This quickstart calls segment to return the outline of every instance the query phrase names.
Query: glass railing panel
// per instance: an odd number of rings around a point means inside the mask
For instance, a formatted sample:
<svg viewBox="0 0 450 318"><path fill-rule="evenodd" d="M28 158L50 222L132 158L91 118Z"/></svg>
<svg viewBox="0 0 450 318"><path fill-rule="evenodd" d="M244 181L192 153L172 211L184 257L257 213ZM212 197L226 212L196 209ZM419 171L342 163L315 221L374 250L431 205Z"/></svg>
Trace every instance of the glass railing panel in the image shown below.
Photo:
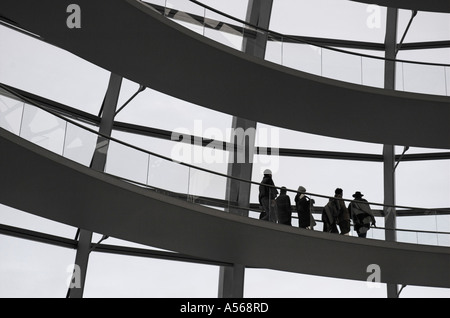
<svg viewBox="0 0 450 318"><path fill-rule="evenodd" d="M225 200L226 189L227 183L227 178L204 171L193 168L190 168L189 173L189 188L188 192L191 202L203 202L202 200L207 198L215 200L213 199ZM227 207L229 203L236 204L232 202L227 202ZM205 200L204 204L208 204Z"/></svg>
<svg viewBox="0 0 450 318"><path fill-rule="evenodd" d="M142 151L137 150L110 140L107 150L107 157L105 169L105 172L114 175L130 180L144 184L147 182L147 178L149 163L149 155Z"/></svg>
<svg viewBox="0 0 450 318"><path fill-rule="evenodd" d="M202 7L192 3L186 0L166 0L165 3L165 16L171 20L199 34L203 34L204 30L204 25L205 9Z"/></svg>
<svg viewBox="0 0 450 318"><path fill-rule="evenodd" d="M250 218L259 219L261 210L260 212L261 207L259 203L258 197L259 191L259 186L256 184L251 184L250 189L250 202L256 204L256 207L253 209L249 211L249 216Z"/></svg>
<svg viewBox="0 0 450 318"><path fill-rule="evenodd" d="M244 26L236 21L227 18L209 10L205 10L204 35L205 36L215 41L235 49L238 50L242 50Z"/></svg>
<svg viewBox="0 0 450 318"><path fill-rule="evenodd" d="M418 232L417 235L417 244L428 245L438 245L438 237L436 233L426 233Z"/></svg>
<svg viewBox="0 0 450 318"><path fill-rule="evenodd" d="M96 146L98 135L74 124L68 123L67 125L64 144L63 156L69 159L79 163L86 166L90 166ZM94 128L90 127L91 129L95 130Z"/></svg>
<svg viewBox="0 0 450 318"><path fill-rule="evenodd" d="M370 86L380 88L384 88L384 69L385 61L381 59L376 59L372 58L362 57L362 84L366 86Z"/></svg>
<svg viewBox="0 0 450 318"><path fill-rule="evenodd" d="M180 163L170 161L151 155L150 158L149 175L148 173L147 183L149 186L173 192L174 195L179 194L184 197L187 195L189 186L189 167L184 166L179 164Z"/></svg>
<svg viewBox="0 0 450 318"><path fill-rule="evenodd" d="M417 232L409 231L397 231L397 241L399 242L406 243L410 243L417 244L418 241Z"/></svg>
<svg viewBox="0 0 450 318"><path fill-rule="evenodd" d="M445 66L440 66L417 64L402 62L402 86L404 91L427 94L440 95L447 95L447 87L446 82L447 76Z"/></svg>
<svg viewBox="0 0 450 318"><path fill-rule="evenodd" d="M268 41L266 45L265 60L275 63L279 64L283 64L283 39L277 36L269 34Z"/></svg>
<svg viewBox="0 0 450 318"><path fill-rule="evenodd" d="M42 147L58 154L61 154L64 146L64 139L66 127L66 121L34 106L25 104L23 113L23 117L20 132L21 137Z"/></svg>
<svg viewBox="0 0 450 318"><path fill-rule="evenodd" d="M443 234L446 233L450 233L450 215L438 215L440 214L436 215L436 221L438 234L437 235L438 245L443 246L450 246L450 234Z"/></svg>
<svg viewBox="0 0 450 318"><path fill-rule="evenodd" d="M450 67L446 67L444 68L445 72L445 79L446 95L449 96L450 96Z"/></svg>
<svg viewBox="0 0 450 318"><path fill-rule="evenodd" d="M165 0L165 4L166 10L165 14L170 17L170 13L171 11L173 15L175 12L179 12L180 14L184 14L186 13L190 15L195 15L199 16L204 17L204 8L188 0Z"/></svg>
<svg viewBox="0 0 450 318"><path fill-rule="evenodd" d="M362 84L362 58L361 56L344 53L327 49L322 49L322 75L325 77L342 81L358 84Z"/></svg>
<svg viewBox="0 0 450 318"><path fill-rule="evenodd" d="M437 236L437 245L439 246L443 246L450 247L450 234L446 234L438 233Z"/></svg>
<svg viewBox="0 0 450 318"><path fill-rule="evenodd" d="M385 222L384 217L375 217L376 223L376 227L371 227L371 228L368 232L367 238L368 237L374 239L381 240L385 240L385 230L383 229L385 225L384 220ZM378 209L381 207L377 207L371 206L372 209Z"/></svg>
<svg viewBox="0 0 450 318"><path fill-rule="evenodd" d="M142 2L144 2L148 4L153 5L151 4L163 7L165 6L167 0L145 0Z"/></svg>
<svg viewBox="0 0 450 318"><path fill-rule="evenodd" d="M284 35L268 30L256 30L251 26L205 8L200 5L187 0L163 0L165 8L164 14L170 19L218 42L238 50L242 50L243 37L254 38L256 32L269 32L265 59L294 69L321 76L346 82L380 88L384 88L384 75L385 61L377 58L378 54L366 54L375 56L374 58L352 54L352 50L344 49L340 52L312 45L305 44L290 38L288 44ZM429 94L449 96L450 88L450 72L449 67L402 62L397 62L396 90ZM157 0L149 0L148 3L157 3Z"/></svg>
<svg viewBox="0 0 450 318"><path fill-rule="evenodd" d="M20 133L20 127L22 119L24 103L8 97L0 95L0 127L13 133L17 135Z"/></svg>
<svg viewBox="0 0 450 318"><path fill-rule="evenodd" d="M283 49L282 63L284 66L312 74L318 75L322 75L322 49L315 46L288 42L284 41L282 51Z"/></svg>

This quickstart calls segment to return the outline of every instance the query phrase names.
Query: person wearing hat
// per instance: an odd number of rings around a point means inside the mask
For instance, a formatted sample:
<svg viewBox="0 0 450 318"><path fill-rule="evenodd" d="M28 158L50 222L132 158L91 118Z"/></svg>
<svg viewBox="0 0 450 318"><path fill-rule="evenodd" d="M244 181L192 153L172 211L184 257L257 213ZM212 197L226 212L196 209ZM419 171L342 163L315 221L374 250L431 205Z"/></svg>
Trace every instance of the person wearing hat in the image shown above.
<svg viewBox="0 0 450 318"><path fill-rule="evenodd" d="M298 215L298 224L299 228L312 229L315 224L314 220L311 213L311 205L312 203L309 198L305 195L306 191L306 188L302 186L298 186L297 194L295 197L296 208Z"/></svg>
<svg viewBox="0 0 450 318"><path fill-rule="evenodd" d="M262 207L262 211L260 215L260 219L276 223L277 222L275 209L276 207L276 203L275 199L278 195L278 191L275 187L275 185L272 179L272 172L269 168L263 171L264 176L259 187L259 201Z"/></svg>
<svg viewBox="0 0 450 318"><path fill-rule="evenodd" d="M359 191L357 191L353 194L354 200L348 205L348 211L349 211L354 224L355 231L357 232L358 236L364 238L367 236L367 232L371 226L376 226L376 221L372 211L368 203L369 202L361 197L365 196Z"/></svg>
<svg viewBox="0 0 450 318"><path fill-rule="evenodd" d="M286 187L282 186L280 190L280 194L276 199L276 209L277 219L279 224L292 225L292 209L291 200L289 196L288 194L287 196L287 191Z"/></svg>

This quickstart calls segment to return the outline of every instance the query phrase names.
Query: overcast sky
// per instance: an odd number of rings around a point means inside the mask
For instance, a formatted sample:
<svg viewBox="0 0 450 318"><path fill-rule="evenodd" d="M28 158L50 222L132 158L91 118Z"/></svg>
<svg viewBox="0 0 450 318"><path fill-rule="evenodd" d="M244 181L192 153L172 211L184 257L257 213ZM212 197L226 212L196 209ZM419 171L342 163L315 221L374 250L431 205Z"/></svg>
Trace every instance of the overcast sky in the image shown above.
<svg viewBox="0 0 450 318"><path fill-rule="evenodd" d="M0 82L16 87L94 114L98 113L109 79L109 72L59 49L0 26ZM84 297L217 297L219 267L97 253L91 253ZM383 43L384 39L385 9L344 0L275 0L270 29L282 33ZM303 158L282 157L269 159L259 156L253 168L253 181L261 181L261 171L268 166L275 170L274 179L276 185L295 189L302 184L310 192L333 196L335 187L344 188L344 197L349 198L356 191L362 191L370 202L383 202L383 168L381 163ZM75 258L75 251L0 235L0 297L65 297L70 268ZM203 134L221 132L225 141L232 120L231 116L206 109L157 92L148 88L131 102L118 116L117 120L170 130L186 130ZM258 269L246 269L244 297L386 297L386 286L368 287L367 283ZM176 191L183 191L223 198L225 193L225 180L192 174L174 164L148 158L139 153L112 144L106 171L140 181L155 180L156 185ZM95 138L42 114L9 99L0 97L0 112L9 116L0 120L2 127L18 131L23 117L22 136L55 150L64 147L64 155L81 162L88 163ZM401 162L397 170L397 204L417 207L450 208L450 159L426 162ZM314 48L270 43L266 59L317 74L344 76L345 80L358 82L361 78L361 68L356 70L353 58L342 63L339 56ZM259 123L257 145L304 149L381 154L383 145L344 140L285 130ZM404 42L450 40L450 15L419 12ZM26 228L71 238L75 236L75 228L40 218L0 205L0 223ZM427 216L416 218L398 218L398 228L450 231L450 217ZM114 136L143 148L170 156L175 145L171 142L114 132ZM398 57L450 64L450 49L402 52ZM205 0L204 3L244 20L247 1L237 0L227 1ZM408 286L402 291L402 297L450 297L450 289L424 288ZM430 76L443 73L436 85L427 85L426 90L438 89L437 94L447 94L450 83L450 69L429 69ZM240 50L241 39L228 34L222 34L190 25L194 30ZM380 73L375 64L357 61L364 71L363 84L380 86ZM410 90L424 87L411 80L417 72L425 72L401 66L399 88ZM140 86L125 79L122 86L119 105L123 104ZM421 237L402 237L402 239L436 245L437 236ZM408 23L410 11L400 10L399 38ZM157 172L176 170L181 182L163 179ZM209 164L202 162L201 167L226 173L227 164ZM167 1L168 5L177 8L194 8L186 1ZM46 145L42 136L46 125L52 125L52 131L45 134L52 141ZM110 238L105 243L132 246L138 245ZM408 153L432 152L447 150L411 148ZM372 230L369 237L382 238L382 233ZM195 8L196 12L212 18L217 16ZM250 201L257 202L257 191L253 188ZM439 243L449 246L448 238L440 238ZM298 56L307 57L308 63L299 63ZM316 197L317 205L324 205L324 200ZM65 130L69 143L63 144ZM400 144L396 149L399 154L404 149ZM98 241L102 235L96 234L93 241ZM342 65L338 70L331 67L337 64ZM375 55L380 52L364 52ZM122 165L131 161L134 165ZM381 218L377 224L384 225ZM148 165L152 170L147 174Z"/></svg>

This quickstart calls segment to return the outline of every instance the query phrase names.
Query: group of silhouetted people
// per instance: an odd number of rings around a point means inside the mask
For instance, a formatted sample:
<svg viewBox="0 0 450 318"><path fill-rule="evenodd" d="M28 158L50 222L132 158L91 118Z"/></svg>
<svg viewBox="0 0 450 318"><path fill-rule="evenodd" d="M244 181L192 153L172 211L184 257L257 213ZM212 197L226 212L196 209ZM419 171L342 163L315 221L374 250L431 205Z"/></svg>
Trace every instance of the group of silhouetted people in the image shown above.
<svg viewBox="0 0 450 318"><path fill-rule="evenodd" d="M350 235L351 220L353 221L354 227L359 237L365 238L370 227L376 225L375 218L367 200L361 198L364 196L360 191L356 191L353 195L354 199L346 206L343 197L343 189L337 188L334 195L324 207L322 211L323 231L331 233L338 233L344 235ZM292 225L292 210L291 200L287 192L286 187L281 187L279 194L272 179L272 171L266 168L259 190L259 201L262 208L260 219L276 223L288 225ZM316 224L312 214L314 201L306 195L306 187L299 186L295 198L295 210L298 215L298 228L313 229Z"/></svg>

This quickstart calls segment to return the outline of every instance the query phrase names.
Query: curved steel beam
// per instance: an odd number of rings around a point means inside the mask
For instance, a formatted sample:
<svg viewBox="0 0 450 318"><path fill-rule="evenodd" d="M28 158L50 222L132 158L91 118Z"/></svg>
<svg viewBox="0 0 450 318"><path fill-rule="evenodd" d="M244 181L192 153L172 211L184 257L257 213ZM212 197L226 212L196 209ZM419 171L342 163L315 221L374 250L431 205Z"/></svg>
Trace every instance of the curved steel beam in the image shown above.
<svg viewBox="0 0 450 318"><path fill-rule="evenodd" d="M369 276L368 267L372 264L379 265L381 282L390 283L450 288L450 248L380 241L300 229L226 213L172 198L123 182L116 178L88 168L48 151L0 128L0 148L2 152L0 159L0 202L11 207L65 224L122 239L194 256L229 263L245 264L246 266L365 281Z"/></svg>
<svg viewBox="0 0 450 318"><path fill-rule="evenodd" d="M0 13L20 27L40 35L47 41L117 74L162 92L208 108L243 118L280 127L326 136L384 144L439 148L450 148L450 98L446 97L393 91L368 87L327 79L291 69L250 56L217 43L174 23L137 0L81 0L77 2L81 9L81 29L69 29L66 23L69 15L66 11L71 1L31 0L3 0L0 4Z"/></svg>
<svg viewBox="0 0 450 318"><path fill-rule="evenodd" d="M425 1L421 0L350 0L357 2L371 4L375 4L386 7L405 9L423 11L435 12L446 13L450 13L450 2L446 1L438 0L429 0Z"/></svg>

